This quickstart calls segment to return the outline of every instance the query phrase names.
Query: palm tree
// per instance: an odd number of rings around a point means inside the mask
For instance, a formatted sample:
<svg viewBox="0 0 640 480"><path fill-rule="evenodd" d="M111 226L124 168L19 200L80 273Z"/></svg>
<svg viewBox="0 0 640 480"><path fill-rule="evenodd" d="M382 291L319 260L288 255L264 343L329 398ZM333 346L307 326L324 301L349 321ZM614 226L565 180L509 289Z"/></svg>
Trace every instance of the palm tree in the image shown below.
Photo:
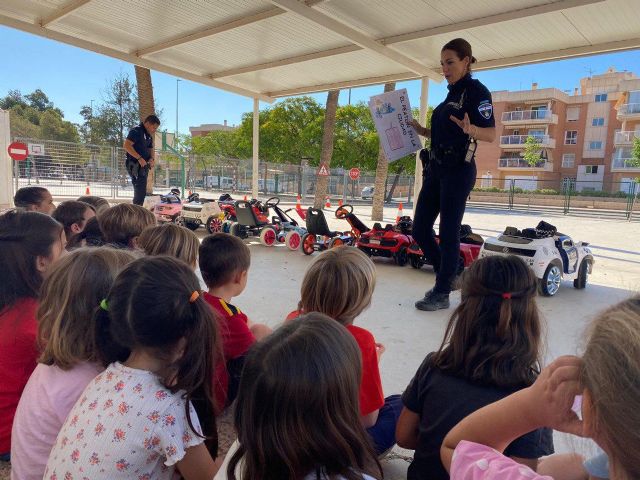
<svg viewBox="0 0 640 480"><path fill-rule="evenodd" d="M386 181L388 173L388 162L382 145L380 142L379 150L374 188L372 211L372 221L383 221L383 211L386 192ZM394 91L396 83L395 82L385 83L384 92Z"/></svg>
<svg viewBox="0 0 640 480"><path fill-rule="evenodd" d="M333 152L334 134L337 106L338 102L339 90L330 90L328 94L326 105L321 152L320 165L324 164L329 169ZM321 209L324 205L324 200L326 196L329 178L328 176L317 176L314 204L314 208Z"/></svg>
<svg viewBox="0 0 640 480"><path fill-rule="evenodd" d="M155 108L152 81L150 71L149 69L135 65L136 81L138 94L139 112L141 121L145 119L148 115L155 114ZM147 194L153 193L153 190L155 178L155 168L150 170L147 180ZM155 138L153 147L155 149Z"/></svg>

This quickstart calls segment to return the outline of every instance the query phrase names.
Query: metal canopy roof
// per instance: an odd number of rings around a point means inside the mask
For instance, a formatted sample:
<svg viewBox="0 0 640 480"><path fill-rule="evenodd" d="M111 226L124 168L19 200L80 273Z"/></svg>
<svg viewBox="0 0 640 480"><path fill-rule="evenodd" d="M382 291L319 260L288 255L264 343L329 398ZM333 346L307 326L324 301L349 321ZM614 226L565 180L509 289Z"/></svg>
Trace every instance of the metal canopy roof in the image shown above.
<svg viewBox="0 0 640 480"><path fill-rule="evenodd" d="M187 79L268 102L278 97L425 77L438 81L442 80L439 63L441 46L454 37L464 37L471 43L478 63L473 69L480 70L604 52L640 48L640 0L294 0L1 0L0 5L0 24L49 38Z"/></svg>

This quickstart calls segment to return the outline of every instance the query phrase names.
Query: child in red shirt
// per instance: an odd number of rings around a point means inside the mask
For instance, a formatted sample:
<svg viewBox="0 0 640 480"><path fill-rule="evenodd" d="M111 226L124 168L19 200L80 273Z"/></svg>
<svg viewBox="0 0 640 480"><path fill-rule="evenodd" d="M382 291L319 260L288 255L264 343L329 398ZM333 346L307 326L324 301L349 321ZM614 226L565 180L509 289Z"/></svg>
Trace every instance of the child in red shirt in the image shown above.
<svg viewBox="0 0 640 480"><path fill-rule="evenodd" d="M319 312L329 316L345 326L355 339L361 351L362 363L362 377L359 394L361 421L366 428L375 445L376 452L380 454L391 448L395 443L395 428L402 406L399 394L384 398L379 369L379 360L385 349L383 345L376 342L374 336L366 329L353 325L354 319L370 305L376 279L375 265L364 253L353 247L338 247L326 251L316 258L306 272L302 283L299 310L306 313ZM293 312L286 319L295 318Z"/></svg>
<svg viewBox="0 0 640 480"><path fill-rule="evenodd" d="M217 363L215 384L218 406L228 406L235 398L246 353L255 342L270 334L272 330L268 326L261 324L251 324L247 316L238 308L230 303L232 298L242 293L246 287L250 262L250 250L239 238L223 233L217 233L204 238L199 249L199 267L209 291L202 296L211 305L217 314L218 330L222 339L223 360Z"/></svg>
<svg viewBox="0 0 640 480"><path fill-rule="evenodd" d="M66 243L63 226L46 214L32 211L9 211L0 217L0 263L3 277L0 285L0 372L0 459L7 461L10 457L11 431L14 416L22 392L36 364L38 353L36 341L37 331L36 311L39 292L44 274L52 263L56 261L64 250Z"/></svg>

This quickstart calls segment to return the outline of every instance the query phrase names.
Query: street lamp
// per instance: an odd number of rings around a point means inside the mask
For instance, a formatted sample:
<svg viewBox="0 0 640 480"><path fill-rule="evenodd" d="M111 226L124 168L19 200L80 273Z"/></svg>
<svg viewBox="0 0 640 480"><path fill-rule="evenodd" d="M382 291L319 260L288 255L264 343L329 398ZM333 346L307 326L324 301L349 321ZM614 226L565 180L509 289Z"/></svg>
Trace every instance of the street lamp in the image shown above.
<svg viewBox="0 0 640 480"><path fill-rule="evenodd" d="M178 131L179 106L179 82L182 80L178 78L176 80L176 126L174 140L174 147L177 147Z"/></svg>
<svg viewBox="0 0 640 480"><path fill-rule="evenodd" d="M90 102L90 114L89 123L90 133L89 142L92 143L93 143L92 131L93 129L93 105L94 99L91 99Z"/></svg>

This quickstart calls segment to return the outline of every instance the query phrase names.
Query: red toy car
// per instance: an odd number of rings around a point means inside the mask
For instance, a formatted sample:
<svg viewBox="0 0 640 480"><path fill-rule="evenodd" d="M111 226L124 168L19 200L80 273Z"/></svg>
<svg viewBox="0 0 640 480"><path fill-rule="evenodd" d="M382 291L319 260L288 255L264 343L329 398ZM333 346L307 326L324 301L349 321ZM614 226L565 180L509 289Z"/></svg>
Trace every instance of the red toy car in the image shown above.
<svg viewBox="0 0 640 480"><path fill-rule="evenodd" d="M484 241L480 235L473 233L469 225L462 225L460 233L460 254L458 266L458 275L474 261L479 257L481 247ZM424 255L418 244L414 242L407 250L409 262L413 268L420 269L423 265L431 263ZM436 241L439 242L439 236L436 234Z"/></svg>
<svg viewBox="0 0 640 480"><path fill-rule="evenodd" d="M362 233L357 242L356 246L365 253L370 256L379 256L391 258L400 266L404 266L409 259L408 254L408 249L414 241L411 236L412 228L412 222L411 218L407 216L401 217L396 225L388 224L383 228L380 223L375 223L372 229Z"/></svg>

